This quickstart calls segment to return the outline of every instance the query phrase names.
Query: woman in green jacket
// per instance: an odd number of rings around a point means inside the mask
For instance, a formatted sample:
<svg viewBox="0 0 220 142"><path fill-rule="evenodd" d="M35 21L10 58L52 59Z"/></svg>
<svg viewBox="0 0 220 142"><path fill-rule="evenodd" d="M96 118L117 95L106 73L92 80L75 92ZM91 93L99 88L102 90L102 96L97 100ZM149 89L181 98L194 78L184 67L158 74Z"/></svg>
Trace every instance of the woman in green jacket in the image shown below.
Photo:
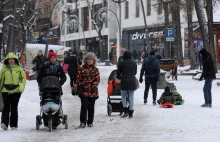
<svg viewBox="0 0 220 142"><path fill-rule="evenodd" d="M0 90L2 93L3 100L4 106L2 113L1 126L2 129L7 130L9 124L12 129L16 129L18 126L18 105L20 97L24 90L26 82L26 78L25 73L22 67L19 62L19 61L14 53L8 53L8 54L5 59L4 62L2 69L0 73ZM10 119L9 118L9 112L11 111Z"/></svg>

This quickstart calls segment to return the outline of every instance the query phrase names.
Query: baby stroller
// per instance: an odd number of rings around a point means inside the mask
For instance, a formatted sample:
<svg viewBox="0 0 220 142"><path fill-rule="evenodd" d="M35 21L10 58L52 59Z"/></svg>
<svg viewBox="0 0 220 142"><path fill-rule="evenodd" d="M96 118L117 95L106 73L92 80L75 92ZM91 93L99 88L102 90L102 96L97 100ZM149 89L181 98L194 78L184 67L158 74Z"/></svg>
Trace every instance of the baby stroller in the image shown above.
<svg viewBox="0 0 220 142"><path fill-rule="evenodd" d="M122 115L123 111L123 107L122 102L120 90L120 82L117 78L117 70L113 70L110 75L108 79L108 89L107 106L107 112L108 116L111 116L112 112L120 112L120 115ZM128 99L127 100L128 102Z"/></svg>
<svg viewBox="0 0 220 142"><path fill-rule="evenodd" d="M44 125L48 127L50 132L52 132L52 129L56 129L57 126L62 122L63 125L65 125L65 129L68 129L67 117L68 116L63 114L62 103L61 99L62 93L62 89L58 78L53 76L50 76L43 78L42 83L40 86L40 96L41 100L40 105L41 106L40 115L37 115L36 118L36 130L39 130L41 123L42 125L42 120L41 122L42 118L44 122Z"/></svg>

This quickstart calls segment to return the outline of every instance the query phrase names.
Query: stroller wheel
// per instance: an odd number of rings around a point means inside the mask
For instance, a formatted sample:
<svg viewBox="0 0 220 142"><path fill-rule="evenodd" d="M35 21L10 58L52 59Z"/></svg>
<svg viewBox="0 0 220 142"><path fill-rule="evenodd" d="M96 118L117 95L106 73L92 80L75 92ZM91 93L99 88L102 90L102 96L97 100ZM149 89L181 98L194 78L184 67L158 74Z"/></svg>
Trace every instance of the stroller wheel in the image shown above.
<svg viewBox="0 0 220 142"><path fill-rule="evenodd" d="M67 115L64 115L64 120L63 120L65 125L65 129L68 129L68 126Z"/></svg>
<svg viewBox="0 0 220 142"><path fill-rule="evenodd" d="M111 116L112 110L112 106L110 104L107 106L107 110L108 116Z"/></svg>
<svg viewBox="0 0 220 142"><path fill-rule="evenodd" d="M52 132L52 128L53 130L52 126L53 128L52 123L52 118L50 118L52 117L48 118L48 124L49 132Z"/></svg>
<svg viewBox="0 0 220 142"><path fill-rule="evenodd" d="M36 118L36 130L39 130L41 122L41 120L40 115L37 115Z"/></svg>

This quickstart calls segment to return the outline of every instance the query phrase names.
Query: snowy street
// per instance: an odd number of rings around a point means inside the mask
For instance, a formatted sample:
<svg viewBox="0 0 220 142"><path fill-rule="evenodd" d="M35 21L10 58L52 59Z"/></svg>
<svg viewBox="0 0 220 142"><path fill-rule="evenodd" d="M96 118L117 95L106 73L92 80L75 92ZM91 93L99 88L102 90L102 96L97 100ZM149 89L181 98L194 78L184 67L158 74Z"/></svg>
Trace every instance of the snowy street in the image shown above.
<svg viewBox="0 0 220 142"><path fill-rule="evenodd" d="M143 104L144 83L141 84L139 89L135 93L134 117L131 119L125 118L120 118L119 113L113 113L111 117L107 116L107 79L113 69L117 68L114 66L107 67L105 66L98 66L101 77L101 82L99 86L99 92L100 96L96 103L94 127L90 128L86 127L85 129L75 129L79 124L80 101L78 97L73 97L71 94L71 89L69 85L69 77L63 87L64 94L62 98L64 113L68 115L69 130L65 130L62 124L57 129L50 133L47 128L41 127L39 131L35 130L36 117L40 112L40 108L38 91L38 87L36 81L27 81L25 92L22 95L19 105L19 125L17 130L10 130L6 131L0 130L0 142L73 142L77 141L98 142L123 142L127 141L131 142L135 141L142 142L162 142L166 141L173 142L220 142L220 136L220 89L217 85L217 79L213 83L213 87L212 91L213 95L213 108L201 108L200 105L204 103L203 90L204 81L199 82L195 80L192 80L192 76L179 76L177 81L173 81L177 88L178 92L182 95L185 100L185 104L182 106L175 106L174 108L168 109L161 108L152 105L152 100L151 89L149 96L147 105ZM159 98L163 91L164 90L158 90L157 100ZM139 80L139 71L137 77Z"/></svg>

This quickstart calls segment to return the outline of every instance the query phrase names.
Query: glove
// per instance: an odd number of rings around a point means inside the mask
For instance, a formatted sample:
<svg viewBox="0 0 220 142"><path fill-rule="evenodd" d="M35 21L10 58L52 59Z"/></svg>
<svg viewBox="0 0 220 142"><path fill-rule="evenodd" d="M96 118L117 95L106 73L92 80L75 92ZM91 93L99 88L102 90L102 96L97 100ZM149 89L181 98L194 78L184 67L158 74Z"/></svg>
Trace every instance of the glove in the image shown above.
<svg viewBox="0 0 220 142"><path fill-rule="evenodd" d="M77 96L78 95L77 91L76 87L77 89L77 85L75 83L72 88L72 94L73 96Z"/></svg>
<svg viewBox="0 0 220 142"><path fill-rule="evenodd" d="M139 81L141 84L143 82L143 78L140 78Z"/></svg>

